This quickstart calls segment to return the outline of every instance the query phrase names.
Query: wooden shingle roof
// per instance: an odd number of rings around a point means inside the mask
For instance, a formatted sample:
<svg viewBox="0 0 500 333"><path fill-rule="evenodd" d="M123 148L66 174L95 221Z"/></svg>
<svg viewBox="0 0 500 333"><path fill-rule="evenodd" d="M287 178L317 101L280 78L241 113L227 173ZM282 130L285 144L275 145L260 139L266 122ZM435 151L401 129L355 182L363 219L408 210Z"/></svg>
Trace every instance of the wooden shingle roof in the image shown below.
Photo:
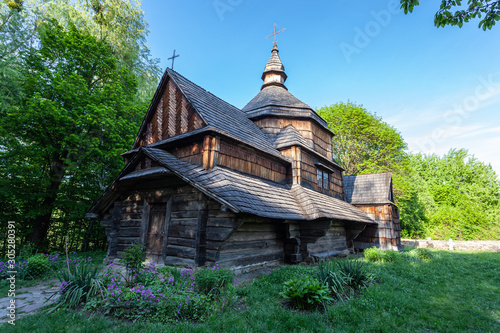
<svg viewBox="0 0 500 333"><path fill-rule="evenodd" d="M219 166L205 171L201 166L194 165L180 160L166 151L155 148L143 148L145 154L177 175L182 179L207 195L227 206L235 212L241 212L269 218L297 220L312 220L320 218L328 218L355 222L374 223L371 219L360 210L341 200L304 188L299 185L294 186L279 184L259 178L239 173Z"/></svg>
<svg viewBox="0 0 500 333"><path fill-rule="evenodd" d="M257 149L282 159L284 158L274 147L262 131L250 120L246 116L244 112L214 95L190 81L178 73L168 68L167 73L174 81L195 109L201 116L208 126L220 133L247 144Z"/></svg>
<svg viewBox="0 0 500 333"><path fill-rule="evenodd" d="M392 184L392 175L389 171L385 173L350 176L343 176L344 192L346 201L352 204L382 204L393 203Z"/></svg>
<svg viewBox="0 0 500 333"><path fill-rule="evenodd" d="M284 148L294 145L298 145L312 149L313 149L312 145L297 131L293 125L289 125L284 128L281 131L275 138L274 145L277 149Z"/></svg>

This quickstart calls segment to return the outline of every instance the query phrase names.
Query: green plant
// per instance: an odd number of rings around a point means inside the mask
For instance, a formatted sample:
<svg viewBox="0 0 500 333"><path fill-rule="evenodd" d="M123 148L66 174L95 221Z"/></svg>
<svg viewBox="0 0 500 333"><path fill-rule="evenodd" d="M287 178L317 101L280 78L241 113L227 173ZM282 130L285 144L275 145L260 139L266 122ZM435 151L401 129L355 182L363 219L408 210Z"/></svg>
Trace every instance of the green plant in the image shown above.
<svg viewBox="0 0 500 333"><path fill-rule="evenodd" d="M88 262L84 262L70 267L69 270L64 268L56 273L58 278L61 283L60 290L53 294L51 298L60 292L60 297L53 307L48 311L53 311L61 307L75 308L81 304L86 302L93 297L98 296L104 297L104 286L103 279L100 275L100 268Z"/></svg>
<svg viewBox="0 0 500 333"><path fill-rule="evenodd" d="M304 278L289 280L284 283L284 291L280 294L285 298L289 299L296 308L306 310L311 310L316 308L321 305L325 305L331 301L332 299L329 294L329 287L318 280L308 276Z"/></svg>
<svg viewBox="0 0 500 333"><path fill-rule="evenodd" d="M222 269L217 265L212 268L202 269L198 271L195 275L196 286L198 290L202 293L206 295L210 294L215 295L219 294L221 290L231 285L234 281L234 275L232 271L228 269Z"/></svg>
<svg viewBox="0 0 500 333"><path fill-rule="evenodd" d="M365 249L363 253L364 257L364 259L370 262L372 262L383 261L384 251L376 247L372 247L372 248Z"/></svg>
<svg viewBox="0 0 500 333"><path fill-rule="evenodd" d="M346 285L354 291L368 287L373 281L373 276L368 270L361 260L349 260L345 259L343 260L337 260L336 265L337 271L344 277Z"/></svg>
<svg viewBox="0 0 500 333"><path fill-rule="evenodd" d="M181 278L181 272L178 268L169 266L162 266L164 267L159 267L157 271L159 277L161 277L165 280L167 280L173 285L175 285Z"/></svg>
<svg viewBox="0 0 500 333"><path fill-rule="evenodd" d="M121 263L125 264L129 277L134 273L138 273L141 269L145 268L143 263L145 255L145 246L141 244L135 243L126 248L126 249L122 255L122 257L120 260ZM126 279L129 280L131 279Z"/></svg>
<svg viewBox="0 0 500 333"><path fill-rule="evenodd" d="M366 261L373 262L381 261L382 262L393 262L400 258L400 254L398 251L392 250L384 250L374 247L364 250L364 257Z"/></svg>
<svg viewBox="0 0 500 333"><path fill-rule="evenodd" d="M19 253L19 256L22 258L28 258L36 254L37 252L37 247L35 243L27 242L21 246Z"/></svg>
<svg viewBox="0 0 500 333"><path fill-rule="evenodd" d="M45 254L37 254L27 259L27 266L26 270L27 276L31 277L32 278L37 278L43 275L49 268L49 264L48 259L43 255Z"/></svg>
<svg viewBox="0 0 500 333"><path fill-rule="evenodd" d="M420 247L413 250L416 254L418 258L419 258L422 260L431 260L434 256L433 252L431 250L424 248L420 248Z"/></svg>
<svg viewBox="0 0 500 333"><path fill-rule="evenodd" d="M399 252L389 249L391 250L387 250L383 251L383 260L387 262L392 262L396 261L399 257Z"/></svg>

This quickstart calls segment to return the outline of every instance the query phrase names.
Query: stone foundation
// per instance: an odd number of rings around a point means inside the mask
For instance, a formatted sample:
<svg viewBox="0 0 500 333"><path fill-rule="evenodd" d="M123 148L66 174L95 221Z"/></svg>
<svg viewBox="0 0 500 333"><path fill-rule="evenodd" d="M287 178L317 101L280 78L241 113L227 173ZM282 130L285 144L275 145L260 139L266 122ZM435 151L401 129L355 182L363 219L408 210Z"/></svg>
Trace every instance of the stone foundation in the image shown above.
<svg viewBox="0 0 500 333"><path fill-rule="evenodd" d="M474 251L500 252L500 241L468 241L442 240L432 240L428 239L424 240L410 239L401 239L401 244L403 245L419 247L424 248L432 248L442 250L451 250Z"/></svg>

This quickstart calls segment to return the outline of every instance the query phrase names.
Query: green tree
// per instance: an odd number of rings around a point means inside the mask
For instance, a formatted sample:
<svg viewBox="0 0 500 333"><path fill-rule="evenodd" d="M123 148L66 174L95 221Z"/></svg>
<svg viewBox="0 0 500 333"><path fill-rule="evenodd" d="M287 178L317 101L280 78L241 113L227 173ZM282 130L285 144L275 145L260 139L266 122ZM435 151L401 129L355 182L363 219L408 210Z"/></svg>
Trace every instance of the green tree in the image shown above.
<svg viewBox="0 0 500 333"><path fill-rule="evenodd" d="M436 27L442 27L449 25L462 27L464 22L466 23L477 17L480 18L478 27L484 30L492 28L500 18L500 1L484 0L468 0L466 8L462 7L462 0L442 0L439 9L436 13L434 19L434 23ZM419 0L401 0L401 8L404 9L404 13L413 12L414 7L419 5Z"/></svg>
<svg viewBox="0 0 500 333"><path fill-rule="evenodd" d="M464 148L459 150L453 149L442 157L435 155L424 155L418 154L411 157L411 164L416 177L423 186L419 187L418 196L425 208L427 218L420 233L427 237L433 237L441 239L494 239L500 237L500 183L491 166L481 162L469 154Z"/></svg>
<svg viewBox="0 0 500 333"><path fill-rule="evenodd" d="M138 89L136 98L141 102L150 101L155 90L160 76L159 60L151 58L150 51L146 44L146 38L149 32L147 23L144 18L144 13L141 9L141 0L52 0L42 7L47 18L56 19L62 26L67 27L73 25L83 32L94 36L99 40L104 41L113 46L113 50L122 67L127 67L136 77L138 81Z"/></svg>
<svg viewBox="0 0 500 333"><path fill-rule="evenodd" d="M39 47L30 49L24 58L24 78L20 85L25 96L21 105L10 108L7 114L0 121L0 136L2 143L0 154L0 164L6 168L2 173L0 196L9 199L15 207L11 211L17 221L29 226L31 233L31 241L40 243L46 240L50 225L55 220L83 213L98 196L102 189L120 169L121 163L116 157L118 152L122 152L131 145L140 120L139 108L132 102L136 92L136 79L127 69L120 67L112 48L109 44L90 35L82 33L72 25L66 30L56 23L48 23L39 28Z"/></svg>
<svg viewBox="0 0 500 333"><path fill-rule="evenodd" d="M316 112L327 121L328 125L335 135L333 141L333 152L336 159L345 169L345 174L350 175L385 172L392 172L395 203L399 206L401 222L404 228L403 233L414 235L420 233L426 220L425 211L412 181L412 170L409 164L408 156L406 152L407 146L399 132L394 128L386 123L379 117L370 113L361 105L350 102L345 103L341 102L328 107L321 108Z"/></svg>
<svg viewBox="0 0 500 333"><path fill-rule="evenodd" d="M346 175L352 175L375 172L391 171L400 168L406 159L406 151L407 146L399 132L388 124L383 122L381 118L371 114L361 105L350 102L345 103L341 102L330 106L321 108L316 112L325 120L335 136L333 142L333 152L336 159L345 169Z"/></svg>

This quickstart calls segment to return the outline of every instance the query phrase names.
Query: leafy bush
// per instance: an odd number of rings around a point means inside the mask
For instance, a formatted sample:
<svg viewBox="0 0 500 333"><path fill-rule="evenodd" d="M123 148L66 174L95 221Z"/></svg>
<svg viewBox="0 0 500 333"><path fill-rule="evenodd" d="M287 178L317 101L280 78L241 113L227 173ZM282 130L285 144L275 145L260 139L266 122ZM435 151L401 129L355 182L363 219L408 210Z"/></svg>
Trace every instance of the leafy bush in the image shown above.
<svg viewBox="0 0 500 333"><path fill-rule="evenodd" d="M374 247L364 250L364 256L365 260L372 262L378 262L376 261L387 262L393 262L397 260L401 257L401 255L398 251L392 250L384 250Z"/></svg>
<svg viewBox="0 0 500 333"><path fill-rule="evenodd" d="M163 267L159 267L157 270L158 275L164 280L168 280L172 285L174 285L181 280L181 272L178 268L169 266L165 266Z"/></svg>
<svg viewBox="0 0 500 333"><path fill-rule="evenodd" d="M284 291L280 294L285 298L289 299L296 308L306 310L311 310L316 308L321 305L324 305L332 300L329 294L329 287L318 280L308 276L304 278L289 280L284 283Z"/></svg>
<svg viewBox="0 0 500 333"><path fill-rule="evenodd" d="M422 260L431 260L434 256L434 255L431 250L424 248L417 248L411 251L415 251L416 255Z"/></svg>
<svg viewBox="0 0 500 333"><path fill-rule="evenodd" d="M198 291L206 295L212 294L215 295L219 294L221 290L231 285L234 281L234 275L232 271L228 269L222 269L217 265L210 269L203 269L198 271L195 275L196 286Z"/></svg>
<svg viewBox="0 0 500 333"><path fill-rule="evenodd" d="M399 257L399 252L398 252L394 250L387 250L383 251L383 261L389 262L393 262L397 260Z"/></svg>
<svg viewBox="0 0 500 333"><path fill-rule="evenodd" d="M49 263L48 259L43 255L45 254L37 254L27 259L27 275L31 278L36 278L42 276L49 268Z"/></svg>
<svg viewBox="0 0 500 333"><path fill-rule="evenodd" d="M61 283L60 290L51 296L51 298L60 292L60 297L51 311L61 307L65 307L74 308L87 301L91 298L99 295L103 298L104 286L103 279L100 275L100 271L99 267L93 265L89 262L84 262L77 265L69 266L69 270L63 268L56 274Z"/></svg>
<svg viewBox="0 0 500 333"><path fill-rule="evenodd" d="M139 284L147 286L154 284L157 278L156 273L157 275L157 269L156 264L153 260L152 262L142 269L139 269L136 273L134 277L134 280L135 284Z"/></svg>
<svg viewBox="0 0 500 333"><path fill-rule="evenodd" d="M370 262L372 262L383 261L384 253L384 251L376 247L372 247L372 248L365 249L363 253L364 255L364 259Z"/></svg>
<svg viewBox="0 0 500 333"><path fill-rule="evenodd" d="M145 246L141 244L134 243L127 248L122 255L120 262L126 265L127 270L131 271L138 270L143 268L143 263L145 255Z"/></svg>

